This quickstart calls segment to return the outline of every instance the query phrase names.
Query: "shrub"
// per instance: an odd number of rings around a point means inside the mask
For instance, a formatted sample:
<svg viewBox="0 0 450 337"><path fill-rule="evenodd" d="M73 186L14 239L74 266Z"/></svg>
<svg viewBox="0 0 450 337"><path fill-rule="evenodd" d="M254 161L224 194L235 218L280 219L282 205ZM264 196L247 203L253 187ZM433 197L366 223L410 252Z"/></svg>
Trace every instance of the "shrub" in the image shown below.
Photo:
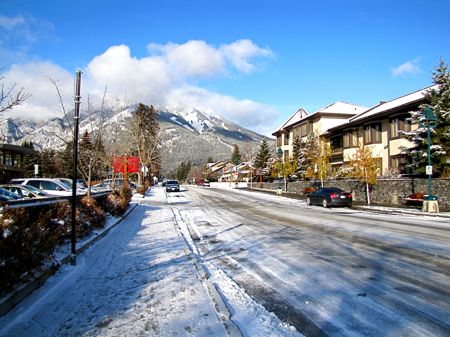
<svg viewBox="0 0 450 337"><path fill-rule="evenodd" d="M51 211L42 211L36 219L31 219L29 213L24 209L6 209L0 216L0 293L9 290L15 284L26 281L32 277L35 271L39 270L45 262L50 262L52 254L61 234L61 230L57 223L51 221Z"/></svg>
<svg viewBox="0 0 450 337"><path fill-rule="evenodd" d="M124 214L129 205L132 196L132 192L130 188L124 188L119 191L115 190L109 194L104 203L103 207L106 211L115 216Z"/></svg>
<svg viewBox="0 0 450 337"><path fill-rule="evenodd" d="M15 284L28 281L34 277L35 272L40 272L43 266L50 263L54 265L53 252L57 246L70 237L72 218L72 206L68 201L43 209L45 210L31 208L27 209L20 208L14 209L5 209L0 215L0 294L9 291ZM104 226L106 217L105 210L114 215L120 215L125 212L131 199L132 194L130 188L119 192L114 192L106 198L106 202L98 204L94 198L83 197L77 205L76 216L76 237L81 237L91 232L94 228Z"/></svg>

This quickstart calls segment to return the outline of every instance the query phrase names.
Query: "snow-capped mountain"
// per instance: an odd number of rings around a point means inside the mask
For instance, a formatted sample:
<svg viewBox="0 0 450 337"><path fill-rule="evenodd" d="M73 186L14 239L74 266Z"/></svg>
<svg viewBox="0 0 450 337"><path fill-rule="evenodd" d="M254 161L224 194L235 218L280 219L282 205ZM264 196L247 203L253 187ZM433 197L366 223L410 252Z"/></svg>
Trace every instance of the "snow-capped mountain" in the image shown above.
<svg viewBox="0 0 450 337"><path fill-rule="evenodd" d="M187 110L174 106L170 107L156 107L160 126L162 146L162 169L163 174L175 169L182 161L190 161L194 164L203 164L211 156L215 161L230 159L234 144L238 145L242 153L249 148L256 152L262 138L271 141L263 136L242 127L208 111L202 111L195 109ZM73 118L53 118L49 120L39 122L20 119L8 119L0 123L0 132L3 142L15 144L20 144L26 141L31 141L37 149L53 148L57 149L65 146L65 140L71 139L73 130L72 125ZM115 134L114 130L125 130L127 126L127 119L131 116L135 106L131 106L117 111L109 110L95 111L88 115L80 115L80 135L86 130L91 131L101 128L104 141L107 145L110 135Z"/></svg>

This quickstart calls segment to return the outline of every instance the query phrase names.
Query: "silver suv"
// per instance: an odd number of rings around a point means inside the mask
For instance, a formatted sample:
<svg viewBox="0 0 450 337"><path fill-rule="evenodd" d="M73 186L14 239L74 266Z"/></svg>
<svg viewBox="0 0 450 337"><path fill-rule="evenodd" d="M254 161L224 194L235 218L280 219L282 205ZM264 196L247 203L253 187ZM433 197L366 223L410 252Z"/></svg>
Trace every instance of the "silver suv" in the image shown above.
<svg viewBox="0 0 450 337"><path fill-rule="evenodd" d="M11 180L11 183L32 186L37 188L51 195L62 196L72 196L72 188L68 185L59 179L45 178L22 178L20 179L15 179ZM79 190L77 188L77 195L85 194L85 191Z"/></svg>

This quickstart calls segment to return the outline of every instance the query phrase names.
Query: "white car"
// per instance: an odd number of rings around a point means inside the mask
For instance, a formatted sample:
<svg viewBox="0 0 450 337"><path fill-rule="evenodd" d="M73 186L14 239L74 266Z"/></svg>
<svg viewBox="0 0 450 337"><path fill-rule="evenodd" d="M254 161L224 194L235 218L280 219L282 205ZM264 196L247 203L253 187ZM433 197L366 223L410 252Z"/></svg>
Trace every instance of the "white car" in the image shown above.
<svg viewBox="0 0 450 337"><path fill-rule="evenodd" d="M51 195L60 196L72 196L72 191L71 187L62 181L58 179L48 178L22 178L20 179L15 179L11 180L11 183L32 186L37 188ZM85 191L77 190L77 194L80 195L85 194Z"/></svg>

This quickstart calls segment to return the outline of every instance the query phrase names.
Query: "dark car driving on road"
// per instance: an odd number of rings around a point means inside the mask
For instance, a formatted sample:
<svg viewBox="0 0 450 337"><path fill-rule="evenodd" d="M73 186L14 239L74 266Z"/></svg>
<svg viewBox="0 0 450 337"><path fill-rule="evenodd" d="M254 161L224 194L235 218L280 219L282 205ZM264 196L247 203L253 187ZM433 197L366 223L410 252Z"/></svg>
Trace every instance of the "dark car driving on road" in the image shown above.
<svg viewBox="0 0 450 337"><path fill-rule="evenodd" d="M167 192L178 192L180 191L180 187L178 181L176 180L167 180L165 185L166 191Z"/></svg>
<svg viewBox="0 0 450 337"><path fill-rule="evenodd" d="M306 204L310 205L314 204L321 205L326 208L332 206L345 206L352 207L352 194L344 191L338 188L333 187L323 188L319 188L314 192L309 193L306 198Z"/></svg>

